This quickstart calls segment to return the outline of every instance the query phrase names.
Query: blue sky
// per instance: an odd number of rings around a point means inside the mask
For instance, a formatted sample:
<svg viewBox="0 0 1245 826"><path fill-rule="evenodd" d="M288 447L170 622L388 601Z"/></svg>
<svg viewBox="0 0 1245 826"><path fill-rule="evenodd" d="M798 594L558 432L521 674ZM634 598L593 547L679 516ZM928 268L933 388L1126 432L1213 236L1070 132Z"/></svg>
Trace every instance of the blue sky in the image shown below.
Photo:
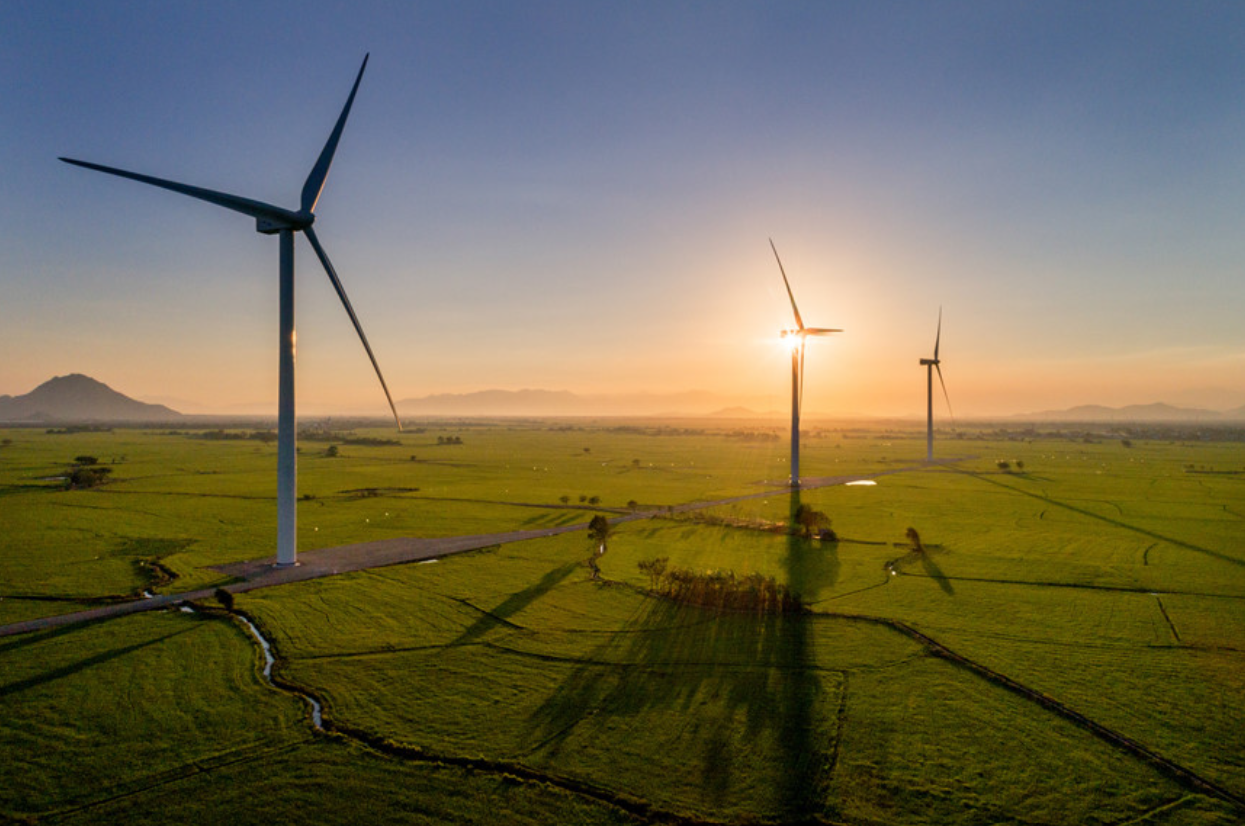
<svg viewBox="0 0 1245 826"><path fill-rule="evenodd" d="M1225 408L1245 404L1245 236L1238 227L1245 210L1245 7L1235 3L983 2L775 3L210 3L13 2L0 5L0 250L0 393L21 394L54 375L83 371L133 396L218 408L276 405L276 244L244 217L196 201L56 162L62 154L293 206L366 52L372 56L318 211L317 231L349 292L396 398L526 386L588 393L711 390L767 410L785 407L789 362L774 338L791 314L766 238L777 243L807 324L847 329L808 347L806 414L920 414L938 307L944 307L943 368L957 415L1011 413L1086 403L1174 403ZM385 412L370 365L309 247L298 241L299 409Z"/></svg>

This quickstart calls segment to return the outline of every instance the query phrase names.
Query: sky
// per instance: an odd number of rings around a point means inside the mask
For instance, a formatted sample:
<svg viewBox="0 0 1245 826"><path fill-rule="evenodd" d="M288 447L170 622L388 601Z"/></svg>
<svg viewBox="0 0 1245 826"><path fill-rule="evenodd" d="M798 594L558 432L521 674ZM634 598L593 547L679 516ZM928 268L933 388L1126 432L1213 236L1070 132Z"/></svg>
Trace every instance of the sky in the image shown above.
<svg viewBox="0 0 1245 826"><path fill-rule="evenodd" d="M1245 106L1245 5L1234 2L729 2L79 2L10 0L0 11L0 394L22 395L53 376L83 372L128 395L194 412L276 409L278 244L245 217L183 196L57 162L65 155L293 207L367 53L370 59L317 212L316 232L342 279L396 399L483 390L536 388L596 395L704 390L759 410L783 410L790 397L790 354L776 334L794 321L768 239L778 246L805 324L846 331L807 344L804 415L924 415L925 372L942 310L941 366L956 417L1003 415L1089 404L1173 404L1224 409L1245 404ZM386 414L385 398L349 321L306 240L297 240L298 410Z"/></svg>

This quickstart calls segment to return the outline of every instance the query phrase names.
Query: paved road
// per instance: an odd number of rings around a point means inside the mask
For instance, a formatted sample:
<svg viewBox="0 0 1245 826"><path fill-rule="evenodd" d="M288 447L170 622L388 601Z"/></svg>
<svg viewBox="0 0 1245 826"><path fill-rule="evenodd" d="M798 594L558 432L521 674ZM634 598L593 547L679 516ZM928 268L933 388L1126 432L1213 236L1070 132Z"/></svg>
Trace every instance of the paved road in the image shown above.
<svg viewBox="0 0 1245 826"><path fill-rule="evenodd" d="M214 567L219 572L238 579L224 588L236 593L373 568L426 560L479 549L585 530L587 521L558 527L440 538L396 538L301 552L297 566L279 568L274 565L275 557ZM210 598L215 591L215 587L199 590L111 604L83 611L46 617L0 626L0 637L8 636L157 609L188 601ZM758 492L717 500L682 504L672 507L673 512L684 512L753 499L786 494L790 490L784 483L775 483ZM924 464L865 474L801 479L801 489L806 490L870 479L899 472L924 469L931 465ZM615 523L646 519L667 513L666 508L625 514L610 520ZM936 460L935 466L960 460Z"/></svg>

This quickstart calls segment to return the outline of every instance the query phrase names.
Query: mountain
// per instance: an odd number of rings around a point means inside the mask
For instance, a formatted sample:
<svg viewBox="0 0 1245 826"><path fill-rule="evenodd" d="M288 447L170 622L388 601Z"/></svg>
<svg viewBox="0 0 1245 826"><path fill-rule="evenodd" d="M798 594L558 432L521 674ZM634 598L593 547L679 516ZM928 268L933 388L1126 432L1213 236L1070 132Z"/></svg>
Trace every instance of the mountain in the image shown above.
<svg viewBox="0 0 1245 826"><path fill-rule="evenodd" d="M16 396L0 395L0 421L13 422L63 423L68 422L163 422L181 419L182 414L163 405L148 404L132 399L85 375L72 374L51 379L25 395Z"/></svg>
<svg viewBox="0 0 1245 826"><path fill-rule="evenodd" d="M1011 418L1043 421L1127 423L1192 422L1212 422L1239 419L1244 409L1224 413L1206 409L1177 407L1163 403L1154 403L1143 405L1130 405L1119 408L1096 405L1083 405L1063 410L1051 410L1015 416Z"/></svg>

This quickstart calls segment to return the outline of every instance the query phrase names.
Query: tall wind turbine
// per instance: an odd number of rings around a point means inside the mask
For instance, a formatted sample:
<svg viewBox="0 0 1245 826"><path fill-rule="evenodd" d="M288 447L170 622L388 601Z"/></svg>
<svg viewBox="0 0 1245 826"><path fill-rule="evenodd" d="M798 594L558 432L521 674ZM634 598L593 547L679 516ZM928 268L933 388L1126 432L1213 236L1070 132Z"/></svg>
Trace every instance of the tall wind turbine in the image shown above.
<svg viewBox="0 0 1245 826"><path fill-rule="evenodd" d="M303 186L299 210L295 211L242 197L65 157L60 158L63 162L163 188L254 217L258 233L279 235L279 389L278 412L278 521L277 566L296 565L296 434L294 376L295 352L294 304L294 232L303 232L323 266L356 330L379 379L400 431L401 425L395 406L373 352L339 278L312 228L315 218L314 211L326 181L333 158L368 60L365 56L346 103L327 141Z"/></svg>
<svg viewBox="0 0 1245 826"><path fill-rule="evenodd" d="M783 337L798 337L798 344L793 342L792 351L792 392L790 485L794 488L799 488L799 431L803 384L805 344L808 336L820 336L843 332L839 329L805 327L780 258L773 241L769 239L787 290L796 323L796 328L781 331Z"/></svg>
<svg viewBox="0 0 1245 826"><path fill-rule="evenodd" d="M941 371L939 353L942 310L940 306L936 339L932 358L928 359L924 358L920 359L920 365L927 367L927 461L933 461L933 424L932 381L933 373L936 369L947 402L949 413L951 410L951 406Z"/></svg>

